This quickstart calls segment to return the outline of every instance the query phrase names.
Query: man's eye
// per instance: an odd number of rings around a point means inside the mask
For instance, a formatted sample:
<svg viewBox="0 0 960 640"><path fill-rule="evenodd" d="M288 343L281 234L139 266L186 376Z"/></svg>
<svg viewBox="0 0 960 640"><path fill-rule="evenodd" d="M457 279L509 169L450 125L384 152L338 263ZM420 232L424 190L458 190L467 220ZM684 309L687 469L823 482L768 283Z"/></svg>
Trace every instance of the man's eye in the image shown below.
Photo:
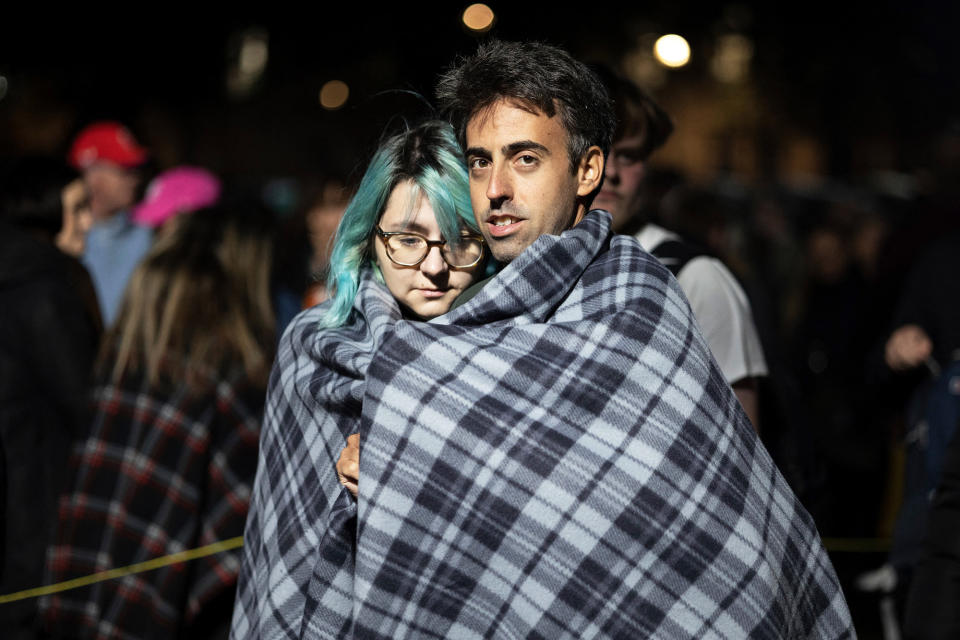
<svg viewBox="0 0 960 640"><path fill-rule="evenodd" d="M487 159L483 158L472 158L469 165L471 169L479 169L487 167L489 163Z"/></svg>
<svg viewBox="0 0 960 640"><path fill-rule="evenodd" d="M619 164L628 165L634 164L643 160L642 154L639 149L627 149L629 150L616 151L615 156L616 160Z"/></svg>
<svg viewBox="0 0 960 640"><path fill-rule="evenodd" d="M530 166L537 163L537 158L531 155L525 154L526 155L519 156L518 159L519 164L526 166Z"/></svg>

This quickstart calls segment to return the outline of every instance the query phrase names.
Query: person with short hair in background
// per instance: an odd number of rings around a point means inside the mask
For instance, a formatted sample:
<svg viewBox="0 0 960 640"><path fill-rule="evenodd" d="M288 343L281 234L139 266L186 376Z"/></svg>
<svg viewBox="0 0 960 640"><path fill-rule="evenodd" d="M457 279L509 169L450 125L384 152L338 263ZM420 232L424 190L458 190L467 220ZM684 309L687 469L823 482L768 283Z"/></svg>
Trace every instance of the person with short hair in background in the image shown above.
<svg viewBox="0 0 960 640"><path fill-rule="evenodd" d="M651 96L624 77L604 67L597 66L598 71L613 99L618 120L612 148L606 166L604 184L595 201L595 207L607 210L612 215L614 232L632 234L643 247L671 269L686 294L702 331L722 371L755 428L761 429L757 379L768 374L765 357L746 293L728 268L704 246L700 246L653 219L649 201L645 202L645 174L650 156L666 142L673 130L673 122ZM676 199L688 197L694 191L676 188ZM702 197L695 206L704 207L707 201Z"/></svg>
<svg viewBox="0 0 960 640"><path fill-rule="evenodd" d="M104 326L113 325L127 283L135 267L151 246L152 234L151 229L135 224L130 217L130 211L138 197L138 188L142 178L138 169L148 160L147 150L138 144L128 129L117 122L105 121L86 126L74 139L68 157L70 164L81 173L88 190L93 223L87 236L82 259L90 273L99 299Z"/></svg>

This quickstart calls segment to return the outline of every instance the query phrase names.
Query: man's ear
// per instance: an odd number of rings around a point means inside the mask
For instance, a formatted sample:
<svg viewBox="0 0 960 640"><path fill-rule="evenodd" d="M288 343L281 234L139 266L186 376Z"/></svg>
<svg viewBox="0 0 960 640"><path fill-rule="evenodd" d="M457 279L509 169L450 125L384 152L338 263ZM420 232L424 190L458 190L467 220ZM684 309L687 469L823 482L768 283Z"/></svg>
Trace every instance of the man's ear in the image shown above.
<svg viewBox="0 0 960 640"><path fill-rule="evenodd" d="M599 146L594 145L589 148L581 158L577 172L578 187L577 192L577 196L587 196L595 191L599 186L604 173L605 164L604 154Z"/></svg>

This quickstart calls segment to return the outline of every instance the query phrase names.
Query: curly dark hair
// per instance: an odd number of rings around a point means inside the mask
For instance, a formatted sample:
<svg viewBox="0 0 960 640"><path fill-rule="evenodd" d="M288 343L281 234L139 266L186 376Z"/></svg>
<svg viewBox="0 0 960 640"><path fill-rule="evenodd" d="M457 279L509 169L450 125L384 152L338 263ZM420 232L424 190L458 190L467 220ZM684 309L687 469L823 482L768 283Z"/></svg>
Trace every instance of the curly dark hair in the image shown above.
<svg viewBox="0 0 960 640"><path fill-rule="evenodd" d="M616 120L607 91L595 73L564 50L541 42L511 42L492 40L481 45L472 56L459 58L439 79L436 92L439 109L454 126L461 145L465 147L466 126L473 116L501 99L513 100L536 109L549 117L559 115L568 136L568 151L573 171L589 147L596 145L607 155L611 146Z"/></svg>

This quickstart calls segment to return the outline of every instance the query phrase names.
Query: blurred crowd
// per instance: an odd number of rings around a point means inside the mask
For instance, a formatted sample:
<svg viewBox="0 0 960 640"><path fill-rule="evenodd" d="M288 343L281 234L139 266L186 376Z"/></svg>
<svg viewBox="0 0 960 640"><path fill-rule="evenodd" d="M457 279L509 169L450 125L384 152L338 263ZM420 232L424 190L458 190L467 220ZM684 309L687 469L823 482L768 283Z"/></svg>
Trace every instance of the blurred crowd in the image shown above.
<svg viewBox="0 0 960 640"><path fill-rule="evenodd" d="M297 186L295 204L282 211L255 190L220 179L215 167L177 166L160 170L134 135L119 122L96 122L77 132L64 158L26 157L7 161L0 176L0 532L0 595L131 564L243 534L267 379L276 343L293 315L326 299L325 270L333 233L351 194L348 177L330 175ZM754 421L764 442L827 538L895 538L889 561L903 581L922 564L922 530L931 492L956 463L947 450L953 426L937 431L926 399L960 358L960 268L960 130L950 129L931 144L930 166L914 173L908 189L833 182L802 190L779 185L746 185L726 176L695 184L669 167L645 166L634 205L646 217L725 265L748 300L766 366L749 375L758 381ZM165 628L182 637L225 637L239 560L229 552L193 563L0 607L4 637L69 637L73 628L108 616L136 628Z"/></svg>

